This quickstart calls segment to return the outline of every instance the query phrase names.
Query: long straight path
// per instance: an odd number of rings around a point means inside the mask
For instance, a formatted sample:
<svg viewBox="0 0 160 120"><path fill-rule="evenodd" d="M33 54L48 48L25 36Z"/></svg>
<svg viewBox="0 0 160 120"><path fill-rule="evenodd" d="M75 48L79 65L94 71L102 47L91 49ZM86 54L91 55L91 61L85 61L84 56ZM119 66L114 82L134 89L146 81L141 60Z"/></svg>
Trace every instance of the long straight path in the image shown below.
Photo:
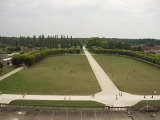
<svg viewBox="0 0 160 120"><path fill-rule="evenodd" d="M106 95L110 96L118 94L119 92L118 88L116 87L109 77L104 71L101 67L92 56L86 49L87 48L83 47L84 52L92 69L95 75L102 90L102 92L98 93L102 95Z"/></svg>

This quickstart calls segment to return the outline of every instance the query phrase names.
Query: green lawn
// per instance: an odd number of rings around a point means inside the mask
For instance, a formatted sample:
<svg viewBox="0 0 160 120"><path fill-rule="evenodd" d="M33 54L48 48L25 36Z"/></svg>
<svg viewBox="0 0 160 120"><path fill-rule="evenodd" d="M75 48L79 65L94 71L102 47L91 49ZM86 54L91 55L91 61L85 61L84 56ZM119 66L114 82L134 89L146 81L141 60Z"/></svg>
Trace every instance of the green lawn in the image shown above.
<svg viewBox="0 0 160 120"><path fill-rule="evenodd" d="M16 100L9 103L11 105L15 105L30 106L35 106L50 107L101 107L105 106L104 104L93 101L59 101L43 100Z"/></svg>
<svg viewBox="0 0 160 120"><path fill-rule="evenodd" d="M135 108L137 106L143 106L148 104L149 105L153 106L160 107L160 100L146 100L148 101L143 100L139 102L135 105L134 104Z"/></svg>
<svg viewBox="0 0 160 120"><path fill-rule="evenodd" d="M101 90L97 81L93 73L85 56L81 55L66 55L62 56L56 56L50 57L27 69L25 69L7 78L0 82L0 91L3 91L3 93L11 93L9 94L25 92L28 94L32 94L63 95L88 95L99 92Z"/></svg>
<svg viewBox="0 0 160 120"><path fill-rule="evenodd" d="M118 88L123 91L136 94L153 94L155 90L158 93L160 93L160 69L158 68L143 62L136 60L130 58L117 56L105 55L95 55L94 57L104 70L109 76Z"/></svg>
<svg viewBox="0 0 160 120"><path fill-rule="evenodd" d="M10 72L15 69L13 66L6 66L2 69L0 69L0 76L6 75L5 74Z"/></svg>

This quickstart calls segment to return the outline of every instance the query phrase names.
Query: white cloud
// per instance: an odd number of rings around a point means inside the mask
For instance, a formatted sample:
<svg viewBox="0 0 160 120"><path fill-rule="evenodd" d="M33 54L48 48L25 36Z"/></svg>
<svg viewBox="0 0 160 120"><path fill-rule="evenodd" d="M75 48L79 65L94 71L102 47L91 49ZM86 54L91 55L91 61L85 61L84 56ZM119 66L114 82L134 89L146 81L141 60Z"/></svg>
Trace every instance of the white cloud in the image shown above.
<svg viewBox="0 0 160 120"><path fill-rule="evenodd" d="M160 4L160 0L0 0L0 17L1 15L0 24L0 34L12 35L29 34L29 35L45 33L46 34L55 34L53 33L65 34L69 33L74 35L83 37L84 36L96 36L119 37L155 37L160 38Z"/></svg>

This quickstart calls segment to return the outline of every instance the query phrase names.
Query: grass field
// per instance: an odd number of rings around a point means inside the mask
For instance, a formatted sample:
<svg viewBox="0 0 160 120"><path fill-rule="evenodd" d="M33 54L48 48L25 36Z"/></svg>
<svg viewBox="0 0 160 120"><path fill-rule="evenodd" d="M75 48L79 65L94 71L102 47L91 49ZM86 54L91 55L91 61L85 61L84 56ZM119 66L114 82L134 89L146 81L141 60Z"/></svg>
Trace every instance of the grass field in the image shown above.
<svg viewBox="0 0 160 120"><path fill-rule="evenodd" d="M138 61L130 58L117 56L105 55L95 55L94 57L104 70L119 89L126 92L137 94L154 94L154 90L155 92L156 90L158 95L160 92L160 69L143 62Z"/></svg>
<svg viewBox="0 0 160 120"><path fill-rule="evenodd" d="M9 94L25 92L28 94L32 94L57 95L88 95L99 92L101 90L97 81L93 73L85 56L81 55L66 55L62 56L56 56L50 57L27 69L25 69L7 78L0 82L0 91L3 91L3 93L11 93Z"/></svg>
<svg viewBox="0 0 160 120"><path fill-rule="evenodd" d="M93 101L58 101L42 100L16 100L11 102L8 104L13 105L32 106L52 107L101 107L105 106L104 104Z"/></svg>
<svg viewBox="0 0 160 120"><path fill-rule="evenodd" d="M0 76L4 76L3 75L10 72L15 69L13 66L6 66L2 69L0 69Z"/></svg>

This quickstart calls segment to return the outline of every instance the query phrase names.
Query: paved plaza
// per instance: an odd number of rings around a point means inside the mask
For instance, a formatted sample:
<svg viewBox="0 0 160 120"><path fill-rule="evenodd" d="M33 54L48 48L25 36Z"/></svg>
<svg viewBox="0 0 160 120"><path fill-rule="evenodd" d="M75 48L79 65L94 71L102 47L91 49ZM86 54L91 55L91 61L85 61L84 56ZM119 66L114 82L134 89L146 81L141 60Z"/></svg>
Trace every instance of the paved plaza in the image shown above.
<svg viewBox="0 0 160 120"><path fill-rule="evenodd" d="M0 111L0 120L160 120L160 114L159 112L155 113L155 117L151 116L154 114L151 112L131 112L131 116L130 117L126 111L118 111L100 110L96 109L92 110L76 109L70 109L54 110L38 110L34 109L24 110L19 109L17 110L13 109L7 110L4 109Z"/></svg>

